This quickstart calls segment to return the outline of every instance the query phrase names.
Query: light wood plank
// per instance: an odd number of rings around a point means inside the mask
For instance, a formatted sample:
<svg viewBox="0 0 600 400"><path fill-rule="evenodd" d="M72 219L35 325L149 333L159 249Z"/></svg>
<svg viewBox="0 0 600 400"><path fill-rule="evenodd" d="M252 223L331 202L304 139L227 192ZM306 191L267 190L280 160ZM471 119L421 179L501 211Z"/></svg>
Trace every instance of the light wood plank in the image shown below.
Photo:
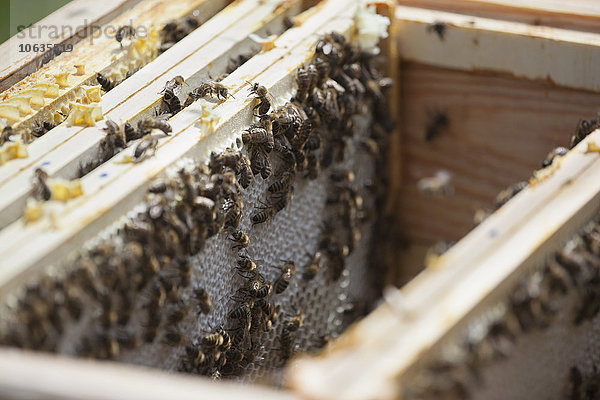
<svg viewBox="0 0 600 400"><path fill-rule="evenodd" d="M398 5L432 9L465 14L488 18L503 19L535 25L542 25L560 28L594 32L599 32L600 9L596 0L572 0L567 2L559 0L463 0L459 1L449 0L398 0Z"/></svg>
<svg viewBox="0 0 600 400"><path fill-rule="evenodd" d="M0 260L0 297L25 280L39 268L56 262L114 221L127 210L143 200L145 190L151 179L163 173L166 168L186 156L202 161L208 159L211 151L219 151L235 144L235 139L240 138L243 127L248 126L253 118L252 108L254 101L252 97L247 97L249 84L245 81L257 81L266 86L275 98L289 98L291 89L295 82L295 73L298 67L312 57L315 43L319 35L334 30L347 35L353 25L357 3L349 4L343 0L330 0L319 4L318 10L298 27L288 30L276 40L274 49L257 55L222 81L224 85L231 86L235 97L215 106L211 106L220 118L211 132L198 125L202 111L202 102L196 102L176 115L171 121L173 132L171 136L161 140L156 156L136 165L108 162L82 179L84 195L61 206L54 219L58 226L48 219L24 226L20 220L0 231L0 253L7 245L12 249L9 256ZM117 161L135 149L131 147L113 158Z"/></svg>
<svg viewBox="0 0 600 400"><path fill-rule="evenodd" d="M397 36L400 55L403 60L468 71L488 71L498 73L505 73L515 77L530 80L548 81L559 86L598 92L600 88L600 77L596 72L596 67L600 61L600 35L591 33L528 25L520 23L487 19L415 8L396 7L396 15L398 22ZM431 29L431 24L438 21L447 23L443 39Z"/></svg>
<svg viewBox="0 0 600 400"><path fill-rule="evenodd" d="M87 37L90 33L90 26L103 26L141 1L139 0L106 0L101 2L94 0L76 0L69 3L32 26L37 36L33 39L21 38L17 34L0 45L0 92L4 91L28 75L38 70L44 60L48 60L50 51L40 52L18 53L19 45L27 43L38 44L75 44ZM37 31L38 26L53 27L61 27L68 26L72 28L72 32L61 30L60 37L51 37L49 28ZM38 31L42 37L37 37Z"/></svg>
<svg viewBox="0 0 600 400"><path fill-rule="evenodd" d="M215 382L207 378L180 374L168 373L146 368L129 366L118 363L75 359L53 355L27 352L20 350L0 349L0 368L3 372L0 378L0 397L7 399L41 398L46 399L124 400L135 399L157 400L172 399L195 399L270 400L292 400L298 398L290 393L256 385L251 387L224 381Z"/></svg>

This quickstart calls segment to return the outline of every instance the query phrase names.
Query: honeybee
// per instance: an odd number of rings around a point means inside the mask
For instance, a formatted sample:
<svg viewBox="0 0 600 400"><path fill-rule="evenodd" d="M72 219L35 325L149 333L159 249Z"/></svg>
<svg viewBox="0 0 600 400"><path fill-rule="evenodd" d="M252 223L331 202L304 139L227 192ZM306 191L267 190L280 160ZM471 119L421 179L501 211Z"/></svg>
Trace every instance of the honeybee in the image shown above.
<svg viewBox="0 0 600 400"><path fill-rule="evenodd" d="M227 148L226 150L220 153L212 152L210 156L209 167L213 173L220 173L223 168L229 168L234 171L237 170L241 157L241 153L230 148Z"/></svg>
<svg viewBox="0 0 600 400"><path fill-rule="evenodd" d="M306 157L306 169L305 178L312 180L317 179L320 169L320 161L318 156L313 152L309 152Z"/></svg>
<svg viewBox="0 0 600 400"><path fill-rule="evenodd" d="M290 331L290 332L294 332L296 331L303 326L304 314L302 310L300 310L296 315L291 318L285 323L284 328Z"/></svg>
<svg viewBox="0 0 600 400"><path fill-rule="evenodd" d="M577 145L580 142L588 135L600 127L600 114L597 118L586 120L581 119L578 123L576 128L575 133L572 137L570 142L569 149L571 149Z"/></svg>
<svg viewBox="0 0 600 400"><path fill-rule="evenodd" d="M187 340L186 336L185 336L179 332L171 328L171 329L167 330L163 338L163 343L174 347L179 346L184 344L188 341Z"/></svg>
<svg viewBox="0 0 600 400"><path fill-rule="evenodd" d="M199 86L194 89L188 94L188 98L185 103L189 105L192 102L196 100L210 95L216 97L218 100L225 99L229 96L229 90L221 83L209 80L207 81L201 82Z"/></svg>
<svg viewBox="0 0 600 400"><path fill-rule="evenodd" d="M43 121L42 123L36 123L36 124L32 130L32 134L36 137L40 137L47 133L47 132L57 126L56 125L47 121ZM4 141L3 139L5 133L5 130L11 130L9 126L5 127L0 138L0 145L4 143L5 139Z"/></svg>
<svg viewBox="0 0 600 400"><path fill-rule="evenodd" d="M453 194L454 190L452 183L452 174L445 170L438 170L433 177L428 177L420 179L417 183L417 189L422 193L426 195L441 196L449 196Z"/></svg>
<svg viewBox="0 0 600 400"><path fill-rule="evenodd" d="M286 261L283 267L281 267L281 272L279 276L275 280L273 284L274 289L276 294L282 293L289 285L292 279L295 274L295 266L294 262L290 261Z"/></svg>
<svg viewBox="0 0 600 400"><path fill-rule="evenodd" d="M160 33L161 39L161 44L160 51L163 52L167 50L194 30L199 26L199 21L194 17L184 17L175 19L166 24L162 29Z"/></svg>
<svg viewBox="0 0 600 400"><path fill-rule="evenodd" d="M440 134L441 131L446 129L449 125L449 119L446 113L437 110L430 119L430 121L427 125L425 129L425 140L430 141Z"/></svg>
<svg viewBox="0 0 600 400"><path fill-rule="evenodd" d="M284 209L289 203L293 197L293 186L289 186L284 192L279 192L275 194L272 198L273 199L272 206L276 213Z"/></svg>
<svg viewBox="0 0 600 400"><path fill-rule="evenodd" d="M163 96L163 100L171 114L175 114L179 112L182 108L180 101L178 97L173 90L165 88Z"/></svg>
<svg viewBox="0 0 600 400"><path fill-rule="evenodd" d="M269 295L272 289L271 283L265 280L258 274L250 283L248 287L248 293L252 296L257 299L259 298L263 298Z"/></svg>
<svg viewBox="0 0 600 400"><path fill-rule="evenodd" d="M252 146L258 146L262 149L267 153L271 152L274 146L274 139L272 133L268 129L258 126L251 126L242 133L242 140L244 144Z"/></svg>
<svg viewBox="0 0 600 400"><path fill-rule="evenodd" d="M295 170L286 170L281 173L278 179L271 184L268 188L269 193L276 193L286 191L294 183L295 177Z"/></svg>
<svg viewBox="0 0 600 400"><path fill-rule="evenodd" d="M239 165L240 180L240 184L245 190L249 186L254 176L251 167L251 163L249 158L245 155L241 155Z"/></svg>
<svg viewBox="0 0 600 400"><path fill-rule="evenodd" d="M14 132L11 126L5 126L0 134L0 146L7 142L12 142L11 137L14 133ZM37 136L38 135L34 135L37 137L41 136L42 135Z"/></svg>
<svg viewBox="0 0 600 400"><path fill-rule="evenodd" d="M168 91L171 91L174 95L178 95L181 91L182 87L185 82L184 83L184 79L182 76L178 75L171 79L172 80L167 81L164 87L159 93L164 93Z"/></svg>
<svg viewBox="0 0 600 400"><path fill-rule="evenodd" d="M310 262L304 267L304 271L301 277L306 281L310 281L316 276L320 269L320 266L323 256L321 251L317 251Z"/></svg>
<svg viewBox="0 0 600 400"><path fill-rule="evenodd" d="M435 33L438 35L439 39L443 41L445 37L445 34L447 26L445 22L441 21L436 21L427 27L427 31L431 33Z"/></svg>
<svg viewBox="0 0 600 400"><path fill-rule="evenodd" d="M239 254L239 260L238 258L237 263L238 267L236 267L237 270L241 272L248 273L253 273L256 271L257 267L255 261L246 255Z"/></svg>
<svg viewBox="0 0 600 400"><path fill-rule="evenodd" d="M268 92L266 88L258 83L254 83L250 88L250 93L256 95L256 98L258 101L256 106L254 106L253 111L258 110L258 114L257 115L261 116L267 114L271 106L271 102L268 97Z"/></svg>
<svg viewBox="0 0 600 400"><path fill-rule="evenodd" d="M212 306L212 302L206 290L200 287L195 287L193 293L199 309L199 313L210 314Z"/></svg>
<svg viewBox="0 0 600 400"><path fill-rule="evenodd" d="M50 200L51 196L51 189L47 186L46 181L48 177L48 173L41 168L37 167L34 172L34 180L35 182L33 190L33 196L36 200L41 201L46 201Z"/></svg>
<svg viewBox="0 0 600 400"><path fill-rule="evenodd" d="M252 153L251 160L251 164L253 175L260 174L263 179L267 179L271 175L272 169L271 164L268 158L266 153L260 148L256 148Z"/></svg>
<svg viewBox="0 0 600 400"><path fill-rule="evenodd" d="M123 26L119 27L115 35L116 40L120 43L121 48L123 47L122 42L123 38L128 38L132 39L134 38L136 34L136 30L133 26L129 25L125 26Z"/></svg>
<svg viewBox="0 0 600 400"><path fill-rule="evenodd" d="M138 163L154 155L156 151L158 144L158 138L151 136L145 138L136 146L132 160L133 162Z"/></svg>
<svg viewBox="0 0 600 400"><path fill-rule="evenodd" d="M500 192L497 196L495 200L495 205L497 209L506 204L509 200L515 196L522 190L528 186L528 181L522 181L514 184Z"/></svg>
<svg viewBox="0 0 600 400"><path fill-rule="evenodd" d="M122 128L118 124L108 118L106 121L106 127L102 129L109 135L114 135L115 139L114 140L114 146L123 148L126 147L127 140L124 132Z"/></svg>
<svg viewBox="0 0 600 400"><path fill-rule="evenodd" d="M97 81L102 87L102 89L106 92L110 91L112 89L116 86L116 83L111 80L100 73L97 73L97 78L96 76Z"/></svg>
<svg viewBox="0 0 600 400"><path fill-rule="evenodd" d="M230 240L231 240L237 244L232 247L234 249L238 249L245 248L248 246L249 242L249 238L246 233L240 230L238 230L231 233Z"/></svg>
<svg viewBox="0 0 600 400"><path fill-rule="evenodd" d="M150 134L153 129L157 129L162 131L165 135L169 135L172 131L172 127L170 125L167 121L171 116L171 114L163 114L158 116L146 118L138 122L138 129L142 136Z"/></svg>
<svg viewBox="0 0 600 400"><path fill-rule="evenodd" d="M546 157L542 163L542 168L545 168L551 165L556 157L561 157L567 154L569 150L564 147L557 147L551 151Z"/></svg>

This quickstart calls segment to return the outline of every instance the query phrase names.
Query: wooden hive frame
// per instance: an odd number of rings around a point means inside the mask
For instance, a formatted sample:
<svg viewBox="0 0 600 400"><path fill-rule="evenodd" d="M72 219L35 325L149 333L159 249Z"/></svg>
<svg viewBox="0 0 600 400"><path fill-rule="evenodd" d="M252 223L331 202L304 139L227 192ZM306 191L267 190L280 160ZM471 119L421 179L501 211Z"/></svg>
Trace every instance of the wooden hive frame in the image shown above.
<svg viewBox="0 0 600 400"><path fill-rule="evenodd" d="M102 393L102 398L160 398L168 386L183 398L201 391L228 398L295 398L395 398L424 362L439 355L443 343L459 336L469 322L506 297L516 283L598 212L597 153L587 154L588 144L600 140L600 133L595 132L566 156L551 174L525 190L474 230L434 264L399 291L389 291L385 303L352 328L319 358L300 359L288 370L288 384L293 393L278 392L268 389L241 390L234 385L215 386L204 380L166 376L130 367L73 360L12 350L2 350L2 370L8 372L0 378L0 394L36 393L55 397L94 398L88 389L107 381L119 388L113 393ZM567 91L566 98L593 99L600 88L600 79L592 73L600 54L599 35L401 7L396 7L393 26L400 59L431 66L504 75L533 82L548 80ZM182 113L174 120L174 137L163 140L155 158L140 165L112 164L102 166L83 179L84 197L66 204L60 212L58 232L48 230L51 221L25 227L12 217L3 221L5 227L0 233L0 254L7 254L0 268L0 292L27 279L42 259L56 260L140 200L144 185L183 153L205 158L210 138L205 133L185 136L179 132L196 132L194 123L203 109L199 106ZM341 2L329 1L327 6L339 8L316 11L314 22L322 15L322 25L302 26L241 70L230 80L235 92L246 85L233 82L259 77L276 93L291 87L295 66L303 62L314 39L305 39L306 35L333 29L347 29L343 18L337 20L331 16L342 12ZM213 127L213 135L230 130L250 115L250 104L244 99L237 99L220 106L221 119ZM159 98L155 96L143 109L126 105L114 118L140 118ZM53 172L60 176L69 176L83 156L74 154ZM447 22L445 40L432 40L431 24L439 20ZM164 64L155 67L163 73L148 83L146 93L153 93L164 84ZM261 31L263 21L243 32L236 32L238 44L249 46L247 34ZM182 69L194 81L206 76L207 69ZM81 379L82 385L71 389L61 377L63 373ZM121 94L130 93L137 84L132 79L117 87ZM85 128L97 141L85 144L87 151L97 143L101 134L97 128ZM32 388L23 378L31 375L48 377ZM26 237L37 251L29 252L18 246ZM379 4L380 12L394 15L390 4ZM227 57L211 49L215 62L225 62ZM514 58L497 56L498 49L513 51ZM392 195L388 212L394 212L399 200ZM267 22L285 16L284 10L274 16L267 13ZM115 177L109 184L101 180L101 175ZM537 55L526 62L518 54ZM24 168L30 175L35 165L29 164ZM398 176L398 165L392 167L392 176ZM399 109L407 98L397 97ZM574 15L566 15L567 20L580 21ZM9 206L4 205L0 210L8 215ZM210 26L218 40L217 26ZM406 146L404 142L395 144L394 149ZM40 151L40 161L48 154ZM546 10L556 16L557 10ZM566 132L562 144L569 138Z"/></svg>

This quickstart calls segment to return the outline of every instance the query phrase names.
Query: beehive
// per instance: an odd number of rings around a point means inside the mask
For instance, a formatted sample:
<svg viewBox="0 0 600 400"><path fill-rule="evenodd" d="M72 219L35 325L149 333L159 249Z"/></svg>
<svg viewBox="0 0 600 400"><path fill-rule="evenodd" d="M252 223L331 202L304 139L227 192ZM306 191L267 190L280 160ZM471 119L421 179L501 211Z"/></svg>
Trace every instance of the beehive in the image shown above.
<svg viewBox="0 0 600 400"><path fill-rule="evenodd" d="M2 394L40 393L61 397L94 398L103 384L102 398L218 396L222 397L401 398L575 398L593 390L595 350L593 328L597 310L594 250L596 132L535 175L523 190L400 290L383 286L409 280L415 254L438 239L457 240L469 231L472 212L489 205L500 188L529 177L553 146L567 144L579 117L593 118L598 81L593 70L598 52L598 35L581 32L577 12L543 9L538 25L563 23L569 30L513 22L396 6L387 2L303 1L170 2L156 1L118 3L97 21L152 26L148 36L74 43L72 52L57 57L38 70L36 59L13 60L4 70L2 114L15 133L3 149L20 144L0 168L0 255L0 336L4 345L62 354L62 358L12 349L3 350ZM452 190L430 197L417 188L440 169L450 171ZM107 362L83 363L67 354L206 376L165 375ZM228 379L286 386L288 392L224 383ZM180 75L184 81L178 94L181 110L164 84ZM144 132L145 120L165 111L169 114L154 132ZM269 126L275 137L272 146L250 136ZM108 123L131 126L120 143ZM382 304L343 334L348 324L368 311L383 294ZM250 89L267 88L268 112ZM255 178L246 185L248 170L237 163L247 155ZM186 27L176 40L165 40L173 24ZM292 262L296 269L287 286L283 268ZM303 86L312 73L323 74L303 94ZM246 256L255 260L256 270L236 264ZM23 384L25 375L44 376L45 381ZM249 245L235 246L241 231L249 236ZM322 255L314 278L309 266ZM207 82L222 92L201 92ZM213 306L198 301L207 292ZM37 73L21 80L19 70ZM260 157L271 161L270 174Z"/></svg>

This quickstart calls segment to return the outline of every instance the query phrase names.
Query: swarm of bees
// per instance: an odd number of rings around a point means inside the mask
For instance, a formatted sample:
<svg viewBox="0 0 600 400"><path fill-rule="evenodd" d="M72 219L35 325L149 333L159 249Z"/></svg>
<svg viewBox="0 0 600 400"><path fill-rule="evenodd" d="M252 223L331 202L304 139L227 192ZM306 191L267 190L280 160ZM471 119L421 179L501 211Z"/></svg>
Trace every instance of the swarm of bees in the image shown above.
<svg viewBox="0 0 600 400"><path fill-rule="evenodd" d="M315 337L311 349L324 346L330 337L329 332L307 330L306 308L282 302L290 292L314 284L320 277L333 284L339 283L346 269L346 261L361 239L362 224L373 216L359 191L363 189L350 169L335 167L346 158L348 143L358 141L355 119L363 103L372 104L377 113L386 113L385 92L390 83L372 66L373 56L362 52L334 31L317 42L314 60L296 71L298 88L291 100L277 107L266 87L257 82L249 83L249 95L254 97L255 122L242 133L243 151L231 149L212 153L207 164L194 162L151 184L148 189L144 209L130 216L117 231L75 255L62 275L42 280L29 286L21 297L17 313L18 323L0 326L0 344L58 352L65 324L85 319L87 326L75 347L75 354L85 357L116 359L145 345L162 346L181 350L177 368L181 371L214 377L242 377L269 357L276 357L278 366L283 366L296 352L308 349L301 337L309 334ZM292 204L295 187L302 180L312 180L324 175L328 190L324 206L330 218L323 222L314 254L307 254L308 261L281 260L279 264L270 266L251 256L253 235ZM103 139L96 158L81 168L81 176L108 159L138 139L133 158L140 161L154 153L157 139L150 134L155 128L167 136L172 132L166 118L181 109L178 97L185 80L175 77L167 82L162 92L170 113L140 121L135 125L107 120ZM208 240L221 234L238 261L231 266L232 294L225 299L211 297L209 287L197 283L190 260L203 251ZM212 316L216 307L226 304L224 317L207 332L186 332L184 321ZM257 179L266 180L263 201L252 213L245 215L243 196ZM373 119L370 135L359 140L371 142L371 148L382 148L391 124L387 117ZM206 81L193 90L184 105L200 97L209 96L222 99L229 95L227 89L216 81ZM374 160L380 167L384 163L377 151L371 151ZM271 337L275 347L268 347L266 337Z"/></svg>

